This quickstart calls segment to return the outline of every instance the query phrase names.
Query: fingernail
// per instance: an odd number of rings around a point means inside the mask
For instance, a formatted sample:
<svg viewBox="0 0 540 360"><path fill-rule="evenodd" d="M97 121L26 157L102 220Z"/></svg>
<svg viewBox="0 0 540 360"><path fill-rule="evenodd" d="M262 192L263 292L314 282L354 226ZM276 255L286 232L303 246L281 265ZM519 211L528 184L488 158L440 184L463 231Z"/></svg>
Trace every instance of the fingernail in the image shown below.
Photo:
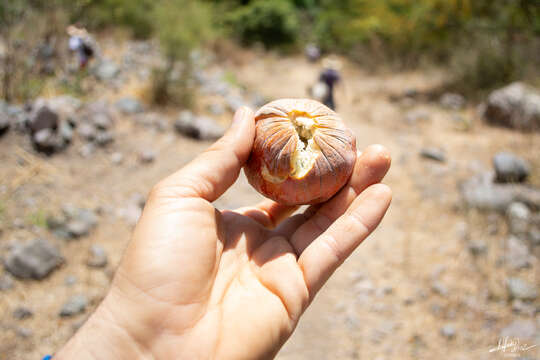
<svg viewBox="0 0 540 360"><path fill-rule="evenodd" d="M241 107L241 108L237 110L233 118L232 125L231 123L231 128L239 126L242 122L242 121L248 112L250 110L244 106Z"/></svg>

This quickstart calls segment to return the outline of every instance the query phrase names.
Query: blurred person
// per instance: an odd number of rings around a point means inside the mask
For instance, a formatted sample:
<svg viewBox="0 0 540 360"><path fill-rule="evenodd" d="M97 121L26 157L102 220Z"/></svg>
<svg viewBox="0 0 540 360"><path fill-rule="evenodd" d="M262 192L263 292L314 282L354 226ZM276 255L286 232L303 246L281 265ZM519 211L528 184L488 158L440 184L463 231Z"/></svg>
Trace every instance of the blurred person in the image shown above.
<svg viewBox="0 0 540 360"><path fill-rule="evenodd" d="M78 57L79 69L85 69L90 60L95 56L96 50L95 42L88 32L84 28L80 28L74 25L70 25L67 29L67 32L70 37L68 45L70 50L76 53Z"/></svg>
<svg viewBox="0 0 540 360"><path fill-rule="evenodd" d="M307 44L304 50L304 53L309 62L313 63L319 60L321 56L321 52L319 47L312 43L308 43L310 44Z"/></svg>
<svg viewBox="0 0 540 360"><path fill-rule="evenodd" d="M340 71L342 67L341 61L333 57L327 57L322 60L323 67L319 75L318 81L308 90L310 96L326 105L326 106L336 111L336 106L334 93L338 84L342 83L341 75Z"/></svg>
<svg viewBox="0 0 540 360"><path fill-rule="evenodd" d="M235 182L251 151L255 135L254 112L244 107L235 113L233 122L226 134L206 151L175 173L159 182L152 190L107 294L95 311L69 342L54 356L54 360L77 359L255 359L272 358L292 334L301 316L330 276L356 248L379 224L391 201L391 193L387 186L380 184L390 165L390 157L386 149L379 145L368 146L358 157L349 182L332 199L291 216L299 207L281 205L270 200L235 210L217 210L212 204Z"/></svg>

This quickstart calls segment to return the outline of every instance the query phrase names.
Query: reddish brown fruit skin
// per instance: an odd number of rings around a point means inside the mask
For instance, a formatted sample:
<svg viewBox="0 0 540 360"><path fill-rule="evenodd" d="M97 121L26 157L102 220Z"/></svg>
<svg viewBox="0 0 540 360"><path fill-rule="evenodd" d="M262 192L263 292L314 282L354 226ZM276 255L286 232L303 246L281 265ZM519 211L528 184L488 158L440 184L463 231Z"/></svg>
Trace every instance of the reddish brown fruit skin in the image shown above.
<svg viewBox="0 0 540 360"><path fill-rule="evenodd" d="M347 129L337 114L325 106L315 101L307 99L282 99L271 102L259 109L255 115L256 127L256 134L253 149L244 170L249 183L259 192L265 196L279 203L287 205L314 204L327 201L345 185L352 173L356 158L356 141L351 131ZM312 139L314 144L316 157L310 170L305 175L298 178L293 175L292 159L299 139L291 118L296 116L311 118L314 122ZM263 176L263 167L266 167L270 176L282 179L279 181L269 181L268 177Z"/></svg>

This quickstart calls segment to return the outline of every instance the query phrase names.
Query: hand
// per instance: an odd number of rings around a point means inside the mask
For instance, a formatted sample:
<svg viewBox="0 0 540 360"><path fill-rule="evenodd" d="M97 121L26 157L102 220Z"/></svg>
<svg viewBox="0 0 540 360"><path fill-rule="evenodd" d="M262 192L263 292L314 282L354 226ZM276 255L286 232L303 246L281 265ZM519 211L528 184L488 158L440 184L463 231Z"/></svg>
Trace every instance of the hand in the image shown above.
<svg viewBox="0 0 540 360"><path fill-rule="evenodd" d="M328 202L308 208L304 213L290 216L297 208L283 205L267 200L256 206L230 211L218 211L211 204L235 182L251 150L255 131L253 112L243 107L236 113L233 124L225 136L189 164L154 187L117 271L108 295L87 322L55 358L62 359L257 359L272 358L292 333L300 317L321 287L333 272L378 225L390 203L391 193L388 187L379 183L390 166L390 156L382 146L370 146L359 156L349 183Z"/></svg>

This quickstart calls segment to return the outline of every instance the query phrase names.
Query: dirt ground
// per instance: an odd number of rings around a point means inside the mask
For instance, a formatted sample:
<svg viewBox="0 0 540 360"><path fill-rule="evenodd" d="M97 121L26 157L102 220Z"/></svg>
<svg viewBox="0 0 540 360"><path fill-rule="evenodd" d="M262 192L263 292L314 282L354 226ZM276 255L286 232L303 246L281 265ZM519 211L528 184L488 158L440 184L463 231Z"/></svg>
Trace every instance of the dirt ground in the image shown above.
<svg viewBox="0 0 540 360"><path fill-rule="evenodd" d="M510 150L530 161L534 169L540 169L540 136L486 126L477 116L476 104L469 104L461 111L447 111L434 102L391 102L390 97L410 89L427 90L438 86L445 77L441 71L394 73L370 73L345 62L344 74L345 92L338 102L338 111L356 135L359 150L374 142L385 145L392 152L393 162L385 181L393 190L394 197L390 210L378 229L333 276L301 320L294 334L278 355L278 359L503 359L505 354L488 351L498 344L501 329L522 315L514 314L507 298L504 282L507 276L516 275L540 285L540 268L537 261L530 269L517 273L496 264L503 252L501 242L507 232L503 216L491 217L489 221L497 226L497 232L487 232L488 216L460 206L458 183L482 169L490 169L492 156L498 151ZM36 359L61 347L104 296L115 267L130 236L131 226L118 217L118 212L135 193L146 194L154 183L183 165L210 144L178 136L173 131L159 132L134 123L128 116L115 121L116 140L110 149L99 151L87 159L80 158L77 144L48 159L35 153L23 137L11 133L0 140L0 197L3 210L0 234L0 256L5 255L10 243L42 236L59 245L67 262L44 281L15 281L14 288L0 294L0 359ZM269 98L306 97L306 89L317 77L319 65L309 63L302 58L246 52L244 60L223 63L218 66L234 74L239 83ZM68 242L55 238L35 220L40 214L57 212L66 203L99 210L99 225L88 237ZM261 197L247 183L243 177L215 204L219 208L233 208L258 201ZM59 308L70 295L87 294L92 305L84 314L71 318L58 318ZM110 258L107 269L90 269L85 264L88 248L94 243L102 245ZM464 228L471 238L486 240L489 247L486 256L476 258L468 251ZM418 151L428 145L445 149L447 161L442 163L421 158ZM23 321L13 319L11 311L20 304L32 308L34 316ZM410 123L405 120L406 112L419 108L430 114L430 118ZM157 152L156 160L149 164L140 164L137 153L146 147ZM132 90L126 88L101 92L101 98L112 99ZM540 359L540 345L522 354L523 358ZM111 165L111 152L122 152L125 158L121 165ZM440 333L444 325L455 328L455 336L449 339ZM448 290L440 294L433 290L433 283L441 284ZM540 344L540 317L537 313L536 343ZM540 184L540 172L536 170L530 182ZM21 337L19 327L32 330L29 337ZM71 286L66 285L67 276L75 276L78 280ZM22 218L23 228L11 225Z"/></svg>

